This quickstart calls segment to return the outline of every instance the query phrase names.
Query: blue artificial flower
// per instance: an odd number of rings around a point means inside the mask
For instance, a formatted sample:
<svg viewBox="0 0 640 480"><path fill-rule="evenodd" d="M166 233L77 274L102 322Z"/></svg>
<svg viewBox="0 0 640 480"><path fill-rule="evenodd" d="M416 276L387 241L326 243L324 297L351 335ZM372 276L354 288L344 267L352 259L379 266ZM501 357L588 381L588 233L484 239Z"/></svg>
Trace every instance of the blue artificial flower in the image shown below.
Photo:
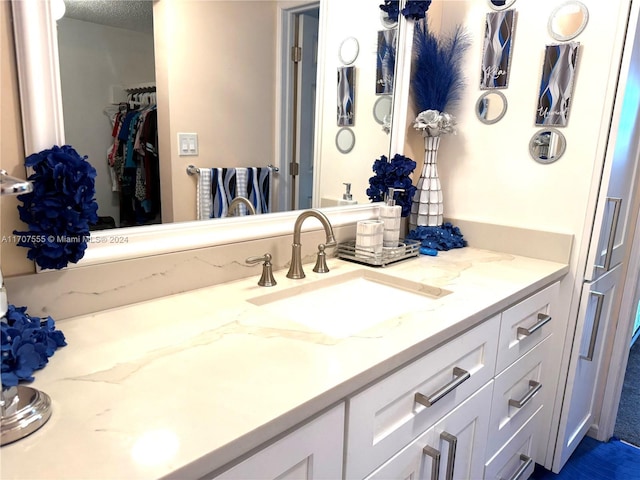
<svg viewBox="0 0 640 480"><path fill-rule="evenodd" d="M390 21L394 22L398 20L399 13L403 14L405 18L409 19L418 20L422 18L425 18L426 12L429 8L431 4L431 0L422 1L416 0L408 0L400 13L399 2L399 0L384 0L384 4L380 5L380 9L386 13Z"/></svg>
<svg viewBox="0 0 640 480"><path fill-rule="evenodd" d="M0 335L1 345L0 349L1 363L0 372L3 387L16 386L21 380L32 381L34 371L43 368L48 363L48 359L54 354L58 347L66 345L64 334L60 331L55 329L55 322L50 316L43 320L38 317L32 317L26 313L26 307L17 307L9 304L6 316L6 322L0 322Z"/></svg>
<svg viewBox="0 0 640 480"><path fill-rule="evenodd" d="M436 227L432 226L418 226L414 229L410 231L406 238L420 241L422 247L443 251L447 251L453 248L461 248L467 246L467 241L463 239L463 236L459 228L454 226L450 222L446 222L441 226Z"/></svg>
<svg viewBox="0 0 640 480"><path fill-rule="evenodd" d="M400 189L405 190L396 194L396 204L402 207L401 217L405 217L410 214L411 200L416 190L409 175L416 169L416 162L400 154L396 154L390 162L384 155L374 161L373 168L375 175L369 179L369 183L370 187L366 190L368 197L373 202L379 202L384 200L389 188Z"/></svg>
<svg viewBox="0 0 640 480"><path fill-rule="evenodd" d="M95 186L96 170L84 157L79 155L70 145L60 146L28 156L24 164L35 171L28 179L33 183L33 191L17 196L24 204L18 206L19 218L29 226L29 232L13 231L22 237L18 244L29 249L27 257L36 262L42 269L60 269L66 267L69 262L76 263L83 257L87 246L85 241L75 242L65 242L70 237L83 239L90 235L90 225L96 224L98 220L97 212L98 206L95 200Z"/></svg>
<svg viewBox="0 0 640 480"><path fill-rule="evenodd" d="M384 4L380 5L380 9L386 13L389 20L395 23L398 19L400 9L399 8L399 0L384 0Z"/></svg>
<svg viewBox="0 0 640 480"><path fill-rule="evenodd" d="M429 8L431 4L431 0L423 1L412 0L408 0L404 8L401 12L406 18L415 20L419 20L426 17L426 12Z"/></svg>

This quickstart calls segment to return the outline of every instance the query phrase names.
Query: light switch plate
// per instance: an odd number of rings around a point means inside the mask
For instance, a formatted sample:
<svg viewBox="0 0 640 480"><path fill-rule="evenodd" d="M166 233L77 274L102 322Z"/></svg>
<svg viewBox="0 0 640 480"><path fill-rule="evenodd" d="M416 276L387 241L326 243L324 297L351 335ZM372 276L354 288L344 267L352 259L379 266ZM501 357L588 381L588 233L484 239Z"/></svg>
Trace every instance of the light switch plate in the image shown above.
<svg viewBox="0 0 640 480"><path fill-rule="evenodd" d="M179 156L194 156L198 155L198 138L197 133L178 133L178 152Z"/></svg>

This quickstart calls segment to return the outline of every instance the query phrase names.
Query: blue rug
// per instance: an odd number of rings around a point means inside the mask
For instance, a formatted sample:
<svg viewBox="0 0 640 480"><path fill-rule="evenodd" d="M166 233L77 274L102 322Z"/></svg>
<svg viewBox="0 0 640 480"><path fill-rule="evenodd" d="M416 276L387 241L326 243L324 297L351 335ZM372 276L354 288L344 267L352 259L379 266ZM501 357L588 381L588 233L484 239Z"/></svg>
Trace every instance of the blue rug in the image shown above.
<svg viewBox="0 0 640 480"><path fill-rule="evenodd" d="M590 437L585 437L558 475L537 466L531 479L538 480L627 480L640 478L640 449L613 438L607 443L600 442Z"/></svg>

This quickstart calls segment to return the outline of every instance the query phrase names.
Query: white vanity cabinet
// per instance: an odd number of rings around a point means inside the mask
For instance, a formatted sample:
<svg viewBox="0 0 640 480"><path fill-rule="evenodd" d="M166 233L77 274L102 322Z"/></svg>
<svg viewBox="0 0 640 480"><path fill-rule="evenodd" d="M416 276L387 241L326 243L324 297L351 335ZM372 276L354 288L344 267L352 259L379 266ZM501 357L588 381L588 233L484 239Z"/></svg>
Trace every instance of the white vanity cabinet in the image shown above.
<svg viewBox="0 0 640 480"><path fill-rule="evenodd" d="M429 429L491 380L494 374L500 318L499 314L423 356L351 398L347 402L348 406L345 475L346 479L363 479L418 437L426 435ZM491 395L487 395L478 407L477 412L483 412L487 417L484 423L488 422Z"/></svg>
<svg viewBox="0 0 640 480"><path fill-rule="evenodd" d="M215 478L219 480L256 478L265 479L288 479L376 480L421 478L427 480L525 479L531 474L536 462L543 464L549 428L557 365L551 351L554 327L553 310L559 291L559 282L545 288L432 350L346 399L346 403L336 407L284 437Z"/></svg>
<svg viewBox="0 0 640 480"><path fill-rule="evenodd" d="M342 477L343 438L344 434L344 402L279 440L223 473L213 478L217 480L277 479L282 480L336 480Z"/></svg>

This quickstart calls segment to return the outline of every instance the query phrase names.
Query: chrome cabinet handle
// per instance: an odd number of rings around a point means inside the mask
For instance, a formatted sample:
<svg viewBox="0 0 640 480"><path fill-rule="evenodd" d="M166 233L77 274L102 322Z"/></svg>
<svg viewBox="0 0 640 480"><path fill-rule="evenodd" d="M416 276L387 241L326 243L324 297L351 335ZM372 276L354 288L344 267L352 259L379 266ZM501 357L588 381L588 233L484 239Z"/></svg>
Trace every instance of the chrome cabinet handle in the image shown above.
<svg viewBox="0 0 640 480"><path fill-rule="evenodd" d="M597 297L596 311L589 345L588 352L586 356L580 356L584 359L588 361L592 361L596 345L599 327L599 325L601 318L603 306L603 302L605 294L597 292L590 292L590 294Z"/></svg>
<svg viewBox="0 0 640 480"><path fill-rule="evenodd" d="M514 399L509 399L509 405L519 409L525 406L534 396L542 387L542 384L538 382L533 380L529 380L529 387L530 387L528 391L522 398L518 400Z"/></svg>
<svg viewBox="0 0 640 480"><path fill-rule="evenodd" d="M607 244L607 248L605 256L604 265L597 265L597 267L603 268L606 272L610 269L612 258L612 253L615 241L620 212L621 208L622 198L617 198L609 197L605 200L609 201L614 202L614 209L612 221Z"/></svg>
<svg viewBox="0 0 640 480"><path fill-rule="evenodd" d="M428 445L423 448L423 454L432 457L431 480L437 480L439 472L440 466L441 455L439 451L432 447Z"/></svg>
<svg viewBox="0 0 640 480"><path fill-rule="evenodd" d="M416 402L427 407L430 407L471 377L471 373L458 367L453 367L453 380L432 394L430 395L425 395L419 392L415 393L414 400Z"/></svg>
<svg viewBox="0 0 640 480"><path fill-rule="evenodd" d="M533 463L533 459L524 454L520 454L520 462L524 462L512 476L507 480L520 480L524 473L530 466Z"/></svg>
<svg viewBox="0 0 640 480"><path fill-rule="evenodd" d="M453 480L454 467L457 445L457 437L447 432L443 432L439 435L441 439L449 443L449 449L446 469L445 480Z"/></svg>
<svg viewBox="0 0 640 480"><path fill-rule="evenodd" d="M517 334L525 336L529 336L541 328L546 324L552 320L552 317L546 314L542 313L538 313L537 318L537 323L532 326L528 328L522 327L517 327Z"/></svg>

